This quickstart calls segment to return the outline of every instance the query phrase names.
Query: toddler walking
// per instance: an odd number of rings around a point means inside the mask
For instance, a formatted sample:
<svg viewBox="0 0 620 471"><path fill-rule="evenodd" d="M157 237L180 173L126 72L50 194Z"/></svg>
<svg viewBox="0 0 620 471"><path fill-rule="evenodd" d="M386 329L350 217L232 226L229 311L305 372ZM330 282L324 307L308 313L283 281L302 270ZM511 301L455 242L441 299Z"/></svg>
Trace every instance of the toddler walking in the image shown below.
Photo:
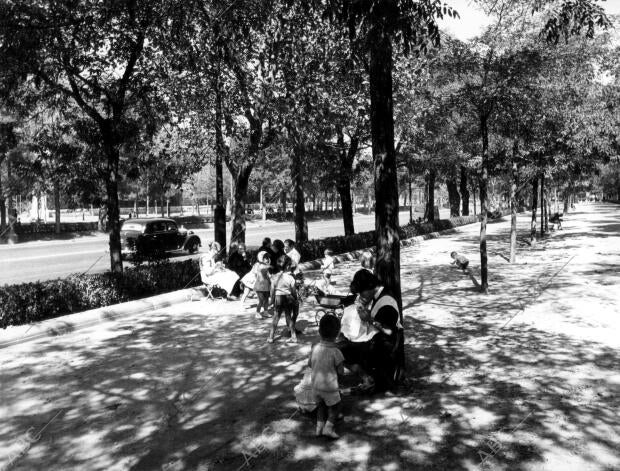
<svg viewBox="0 0 620 471"><path fill-rule="evenodd" d="M308 363L311 369L311 379L312 389L317 405L317 413L316 436L323 435L332 438L340 438L335 431L335 424L341 399L339 391L338 374L343 374L344 370L343 364L344 360L343 354L336 346L335 341L340 329L340 321L335 315L326 315L321 318L319 325L320 343L313 345Z"/></svg>
<svg viewBox="0 0 620 471"><path fill-rule="evenodd" d="M276 329L282 313L284 313L287 325L289 327L291 334L290 342L297 343L297 334L292 314L297 298L297 292L291 266L292 266L291 259L285 255L281 255L277 261L279 272L273 275L271 287L271 299L275 307L271 331L267 340L270 344L273 342Z"/></svg>

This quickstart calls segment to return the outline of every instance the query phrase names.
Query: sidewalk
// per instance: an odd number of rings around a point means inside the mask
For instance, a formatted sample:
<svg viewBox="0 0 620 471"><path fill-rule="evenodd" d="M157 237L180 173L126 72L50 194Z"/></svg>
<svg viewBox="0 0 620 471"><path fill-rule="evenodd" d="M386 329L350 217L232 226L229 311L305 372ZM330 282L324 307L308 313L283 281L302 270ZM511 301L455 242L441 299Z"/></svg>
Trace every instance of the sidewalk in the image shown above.
<svg viewBox="0 0 620 471"><path fill-rule="evenodd" d="M0 408L0 466L11 461L10 469L88 470L224 470L247 469L274 470L469 470L482 469L481 460L493 470L620 470L619 366L620 289L620 206L600 204L580 207L565 218L564 229L533 248L521 243L515 265L507 264L509 222L489 224L490 296L478 294L469 278L449 265L451 249L467 254L479 279L478 225L468 226L453 234L402 249L402 284L409 370L414 380L411 388L402 395L367 398L347 397L343 399L344 422L339 427L342 437L334 442L314 438L312 420L295 412L292 388L300 380L311 343L318 339L311 306L303 306L299 324L305 332L301 344L265 343L269 324L253 319L253 312L228 301L189 302L105 323L59 337L0 349L2 396ZM333 279L344 291L359 263L338 264ZM525 216L519 218L519 232L526 235L530 220Z"/></svg>

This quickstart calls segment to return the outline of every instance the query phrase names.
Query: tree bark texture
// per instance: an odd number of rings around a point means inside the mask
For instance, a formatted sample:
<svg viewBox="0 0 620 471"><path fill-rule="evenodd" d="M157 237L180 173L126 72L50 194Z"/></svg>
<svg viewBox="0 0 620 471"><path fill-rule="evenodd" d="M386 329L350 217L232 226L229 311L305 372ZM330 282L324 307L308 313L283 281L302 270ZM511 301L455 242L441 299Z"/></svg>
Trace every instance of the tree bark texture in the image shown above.
<svg viewBox="0 0 620 471"><path fill-rule="evenodd" d="M398 187L396 157L394 143L392 76L393 63L391 38L387 32L385 12L377 11L372 17L374 34L370 41L369 81L370 87L372 151L374 164L376 245L377 249L376 274L383 285L394 294L398 303L402 305L400 279L400 246L398 216ZM378 11L386 7L378 7Z"/></svg>
<svg viewBox="0 0 620 471"><path fill-rule="evenodd" d="M460 195L458 191L457 180L456 175L451 175L449 179L446 182L447 189L450 208L450 217L458 217L460 214L460 206L461 200Z"/></svg>
<svg viewBox="0 0 620 471"><path fill-rule="evenodd" d="M538 188L539 184L537 176L533 178L532 185L532 202L531 208L532 213L531 218L530 239L532 243L537 239L537 217L538 195Z"/></svg>
<svg viewBox="0 0 620 471"><path fill-rule="evenodd" d="M545 209L544 213L545 213L544 219L545 223L545 230L548 234L549 228L548 224L549 220L549 214L551 210L550 200L549 196L549 192L550 191L546 190L545 195Z"/></svg>
<svg viewBox="0 0 620 471"><path fill-rule="evenodd" d="M222 128L223 122L222 99L222 93L218 82L216 85L216 119L214 124L215 128L216 145L215 162L215 183L216 195L214 213L214 240L219 243L224 250L227 246L226 241L226 211L224 199L223 162L225 158L225 153L229 151L225 145Z"/></svg>
<svg viewBox="0 0 620 471"><path fill-rule="evenodd" d="M60 204L61 204L60 199L60 191L58 182L54 182L54 195L55 217L55 233L60 235L61 229L61 220L60 222L61 217Z"/></svg>
<svg viewBox="0 0 620 471"><path fill-rule="evenodd" d="M292 161L292 182L295 193L294 215L295 231L295 237L297 245L308 240L308 228L305 210L305 197L304 184L303 161L303 155L301 146L297 146L294 153Z"/></svg>
<svg viewBox="0 0 620 471"><path fill-rule="evenodd" d="M233 212L232 231L230 241L245 244L245 237L246 225L245 221L246 213L246 203L248 184L253 165L243 164L236 168L236 174L233 175L234 181L234 193Z"/></svg>
<svg viewBox="0 0 620 471"><path fill-rule="evenodd" d="M116 274L121 275L123 271L121 252L120 223L120 216L118 192L118 185L119 149L115 144L111 136L104 132L104 146L106 150L107 158L106 186L107 194L107 216L108 222L107 227L109 231L109 242L111 266L111 272Z"/></svg>
<svg viewBox="0 0 620 471"><path fill-rule="evenodd" d="M4 236L6 229L7 222L6 215L6 205L5 200L3 196L2 183L1 176L2 172L0 170L0 236ZM0 160L0 164L3 162Z"/></svg>
<svg viewBox="0 0 620 471"><path fill-rule="evenodd" d="M409 224L413 224L413 203L412 186L412 182L411 171L412 170L408 169L408 183L409 205Z"/></svg>
<svg viewBox="0 0 620 471"><path fill-rule="evenodd" d="M462 208L461 213L464 217L469 215L469 198L470 194L468 188L468 177L467 170L465 166L460 166L460 193L462 204Z"/></svg>
<svg viewBox="0 0 620 471"><path fill-rule="evenodd" d="M486 117L481 117L480 125L480 129L482 137L482 164L480 180L480 209L481 215L480 238L481 275L481 291L486 294L488 293L488 259L486 233L488 214L487 206L488 206L487 196L488 174L488 125Z"/></svg>
<svg viewBox="0 0 620 471"><path fill-rule="evenodd" d="M545 182L545 178L544 173L541 173L540 180L540 237L542 238L545 232L544 223L544 207L545 205L544 200Z"/></svg>
<svg viewBox="0 0 620 471"><path fill-rule="evenodd" d="M427 178L427 191L426 204L424 218L426 221L431 223L435 221L434 220L435 192L434 194L436 175L436 169L430 169Z"/></svg>
<svg viewBox="0 0 620 471"><path fill-rule="evenodd" d="M337 132L339 159L339 167L336 185L340 198L345 235L350 235L355 234L351 193L351 179L353 162L359 146L359 140L355 137L351 138L348 149L344 141L344 135L342 126L337 126Z"/></svg>
<svg viewBox="0 0 620 471"><path fill-rule="evenodd" d="M518 165L514 160L511 167L510 203L511 215L510 244L510 253L509 257L510 263L515 263L516 259L517 226L517 198L516 198L518 179ZM512 155L516 155L516 152Z"/></svg>

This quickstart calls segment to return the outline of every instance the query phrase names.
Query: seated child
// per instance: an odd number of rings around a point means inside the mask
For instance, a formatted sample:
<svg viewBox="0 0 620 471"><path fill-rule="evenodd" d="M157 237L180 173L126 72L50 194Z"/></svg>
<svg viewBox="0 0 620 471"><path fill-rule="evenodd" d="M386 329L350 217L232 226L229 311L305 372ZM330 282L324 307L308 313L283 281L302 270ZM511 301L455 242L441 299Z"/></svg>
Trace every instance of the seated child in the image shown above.
<svg viewBox="0 0 620 471"><path fill-rule="evenodd" d="M326 315L321 318L319 325L320 343L313 345L308 364L311 369L311 377L312 389L318 408L317 413L316 436L323 435L332 438L340 438L335 431L335 424L341 399L338 382L338 374L344 374L344 356L336 346L335 341L340 329L340 321L335 315Z"/></svg>
<svg viewBox="0 0 620 471"><path fill-rule="evenodd" d="M466 271L467 267L468 267L469 261L465 256L461 255L454 251L450 254L453 261L451 264L455 264L458 268L464 270L462 271Z"/></svg>
<svg viewBox="0 0 620 471"><path fill-rule="evenodd" d="M319 292L319 295L323 296L324 295L329 295L334 294L334 288L331 282L331 270L325 270L322 274L322 278L316 283L316 287Z"/></svg>

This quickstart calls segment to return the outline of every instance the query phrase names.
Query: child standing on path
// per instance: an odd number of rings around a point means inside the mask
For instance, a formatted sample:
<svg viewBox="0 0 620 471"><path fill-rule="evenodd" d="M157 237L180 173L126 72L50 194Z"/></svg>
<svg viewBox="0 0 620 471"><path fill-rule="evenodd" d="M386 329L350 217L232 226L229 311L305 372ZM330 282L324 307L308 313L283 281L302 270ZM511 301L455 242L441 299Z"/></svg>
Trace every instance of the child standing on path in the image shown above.
<svg viewBox="0 0 620 471"><path fill-rule="evenodd" d="M323 258L321 269L323 274L327 272L331 275L334 269L335 263L332 250L328 248L329 249L325 249L324 254L324 260Z"/></svg>
<svg viewBox="0 0 620 471"><path fill-rule="evenodd" d="M339 391L338 378L338 373L343 374L344 370L343 364L344 360L343 355L336 345L335 341L340 329L340 321L335 315L326 315L321 318L319 325L320 343L313 345L308 364L311 369L311 378L312 388L318 408L317 413L316 436L323 435L332 438L340 438L335 431L335 424L341 399Z"/></svg>
<svg viewBox="0 0 620 471"><path fill-rule="evenodd" d="M254 288L258 301L255 318L258 319L262 319L268 316L261 315L261 307L264 308L264 312L267 312L268 308L270 291L271 287L269 275L269 271L271 266L270 259L266 252L263 252L259 254L258 260L252 269L256 276L254 284Z"/></svg>
<svg viewBox="0 0 620 471"><path fill-rule="evenodd" d="M295 285L295 280L292 274L291 265L291 259L285 255L281 255L277 261L279 272L272 276L271 295L271 299L275 306L272 326L267 342L273 343L276 329L282 313L284 313L286 321L291 333L291 337L288 342L297 343L297 334L292 316L294 306L297 301L297 291Z"/></svg>

